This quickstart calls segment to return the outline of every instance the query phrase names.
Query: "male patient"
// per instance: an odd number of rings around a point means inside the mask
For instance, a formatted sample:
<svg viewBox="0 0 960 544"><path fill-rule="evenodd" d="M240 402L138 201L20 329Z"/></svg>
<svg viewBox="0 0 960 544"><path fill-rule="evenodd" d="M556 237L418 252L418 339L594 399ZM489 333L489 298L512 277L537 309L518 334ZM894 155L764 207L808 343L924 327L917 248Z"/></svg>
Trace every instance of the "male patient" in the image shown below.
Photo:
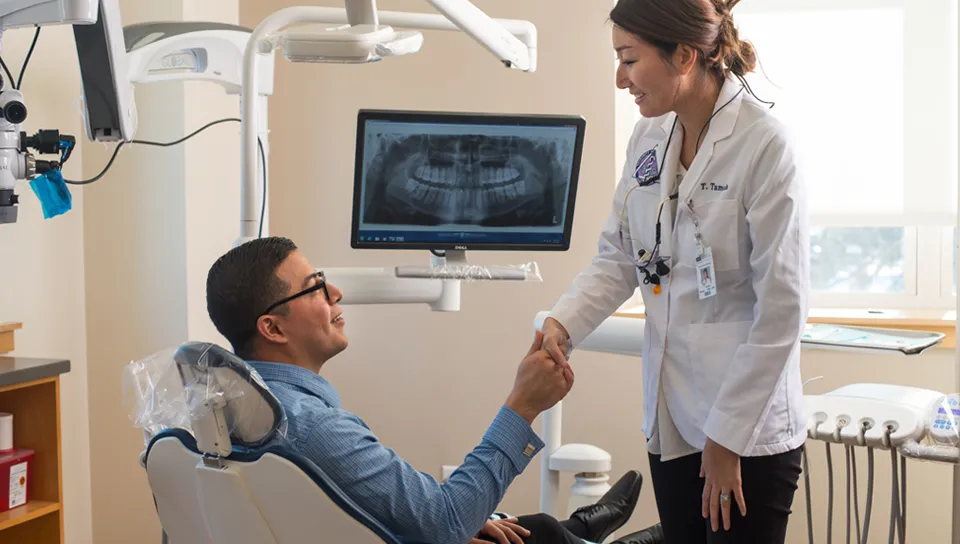
<svg viewBox="0 0 960 544"><path fill-rule="evenodd" d="M627 472L597 504L579 510L563 523L543 514L491 521L492 514L514 478L521 473L543 445L530 426L536 417L562 399L574 384L571 370L559 366L540 348L541 338L539 332L519 367L513 389L481 441L444 484L419 471L385 446L360 418L343 409L336 388L319 375L324 364L348 346L339 302L343 294L315 270L291 240L278 237L253 240L229 251L212 266L207 277L207 310L218 331L231 343L235 353L251 363L283 405L288 419L287 437L292 447L331 477L353 501L406 542L456 544L494 541L504 544L582 544L582 540L600 542L630 519L642 485L639 472ZM651 534L629 539L629 544L656 543Z"/></svg>

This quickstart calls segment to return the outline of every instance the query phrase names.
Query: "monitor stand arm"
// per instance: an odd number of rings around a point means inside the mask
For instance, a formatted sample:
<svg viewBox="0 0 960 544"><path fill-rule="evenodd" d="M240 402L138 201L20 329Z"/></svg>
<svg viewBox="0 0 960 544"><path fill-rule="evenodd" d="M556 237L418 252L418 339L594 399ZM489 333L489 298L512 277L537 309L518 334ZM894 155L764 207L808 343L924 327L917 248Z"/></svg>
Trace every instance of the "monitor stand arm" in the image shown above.
<svg viewBox="0 0 960 544"><path fill-rule="evenodd" d="M340 305L395 304L427 304L432 311L455 312L460 310L460 281L541 281L536 263L513 266L492 266L470 265L467 261L466 252L458 250L443 254L431 253L429 266L398 266L386 268L365 267L361 268L322 268L327 280L346 293Z"/></svg>

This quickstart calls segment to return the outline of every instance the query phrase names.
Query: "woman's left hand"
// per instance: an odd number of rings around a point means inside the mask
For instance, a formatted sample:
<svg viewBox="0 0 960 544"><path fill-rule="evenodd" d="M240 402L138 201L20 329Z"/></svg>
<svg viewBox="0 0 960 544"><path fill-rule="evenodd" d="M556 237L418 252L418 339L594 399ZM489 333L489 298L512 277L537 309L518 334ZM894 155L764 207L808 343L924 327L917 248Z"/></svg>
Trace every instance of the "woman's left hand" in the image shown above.
<svg viewBox="0 0 960 544"><path fill-rule="evenodd" d="M736 500L742 516L746 517L746 508L742 490L740 456L708 438L702 456L702 461L700 477L705 479L702 500L702 518L711 518L711 525L714 532L718 531L719 519L721 512L725 531L730 529L731 507L732 501ZM721 500L721 493L726 500Z"/></svg>

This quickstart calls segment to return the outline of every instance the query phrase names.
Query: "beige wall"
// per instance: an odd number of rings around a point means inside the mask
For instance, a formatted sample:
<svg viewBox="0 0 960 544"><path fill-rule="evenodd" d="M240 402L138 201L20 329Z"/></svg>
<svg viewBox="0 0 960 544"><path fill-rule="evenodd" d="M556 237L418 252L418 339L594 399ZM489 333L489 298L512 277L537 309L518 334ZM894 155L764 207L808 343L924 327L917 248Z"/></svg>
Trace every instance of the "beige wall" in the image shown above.
<svg viewBox="0 0 960 544"><path fill-rule="evenodd" d="M137 460L144 443L125 414L121 386L122 368L131 360L182 341L186 335L185 258L184 161L182 148L158 149L135 145L123 148L107 176L86 188L85 240L87 291L88 352L90 361L91 473L92 481L125 482L122 493L103 485L92 487L94 543L148 542L160 535L149 490ZM185 103L182 85L167 83L136 89L135 98L139 117L137 139L167 141L183 136L186 124L183 115L168 115L168 111L182 112ZM179 2L154 3L152 9L146 9L146 2L128 0L120 3L124 24L153 20L179 20L182 6ZM84 150L86 177L96 175L107 162L114 146L87 145Z"/></svg>
<svg viewBox="0 0 960 544"><path fill-rule="evenodd" d="M240 123L229 123L216 126L192 138L184 149L185 173L184 195L187 221L186 240L187 323L190 339L222 342L222 338L211 323L206 310L205 295L206 273L215 260L232 245L239 234L240 178ZM217 119L241 117L239 95L227 95L222 87L208 82L190 82L185 85L184 134L192 132L207 123ZM239 24L239 0L183 0L183 21L212 21L231 24Z"/></svg>
<svg viewBox="0 0 960 544"><path fill-rule="evenodd" d="M90 506L90 444L89 435L85 314L83 234L84 192L72 186L73 210L54 219L44 220L38 199L25 181L16 187L21 199L18 224L0 226L0 321L22 321L25 328L16 334L16 356L70 359L71 371L61 377L61 389L64 504L65 527L69 544L91 543ZM23 129L30 134L40 129L57 129L83 140L83 126L78 103L81 95L78 66L73 57L74 39L70 27L49 27L43 29L21 87L29 113ZM33 36L32 28L3 33L3 58L16 78ZM65 167L65 177L76 180L81 176L82 155L76 152Z"/></svg>
<svg viewBox="0 0 960 544"><path fill-rule="evenodd" d="M122 371L127 362L189 340L221 340L212 334L203 301L203 283L210 264L235 239L239 204L239 125L235 123L215 126L182 145L168 148L126 145L107 177L87 189L84 244L86 263L90 362L91 475L94 481L124 483L109 490L105 485L93 486L93 541L99 544L159 541L160 529L145 476L137 461L144 444L140 433L128 419L121 386ZM135 89L139 116L137 139L165 142L175 140L216 119L239 116L238 100L211 83L155 83ZM121 0L121 10L125 25L149 21L200 20L237 23L237 0L171 1ZM96 144L84 147L85 173L89 177L99 172L112 151Z"/></svg>

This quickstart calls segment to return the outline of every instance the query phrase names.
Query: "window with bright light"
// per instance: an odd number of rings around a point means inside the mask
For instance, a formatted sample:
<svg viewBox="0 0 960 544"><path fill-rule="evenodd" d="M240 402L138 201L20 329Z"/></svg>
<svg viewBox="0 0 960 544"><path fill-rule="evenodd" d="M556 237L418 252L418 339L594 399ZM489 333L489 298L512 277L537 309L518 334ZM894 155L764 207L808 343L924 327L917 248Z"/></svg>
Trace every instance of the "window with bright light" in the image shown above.
<svg viewBox="0 0 960 544"><path fill-rule="evenodd" d="M958 132L957 55L957 0L755 0L738 4L733 12L741 38L754 43L761 65L747 79L759 99L775 103L774 113L791 129L810 198L812 304L817 307L953 308L955 304Z"/></svg>

